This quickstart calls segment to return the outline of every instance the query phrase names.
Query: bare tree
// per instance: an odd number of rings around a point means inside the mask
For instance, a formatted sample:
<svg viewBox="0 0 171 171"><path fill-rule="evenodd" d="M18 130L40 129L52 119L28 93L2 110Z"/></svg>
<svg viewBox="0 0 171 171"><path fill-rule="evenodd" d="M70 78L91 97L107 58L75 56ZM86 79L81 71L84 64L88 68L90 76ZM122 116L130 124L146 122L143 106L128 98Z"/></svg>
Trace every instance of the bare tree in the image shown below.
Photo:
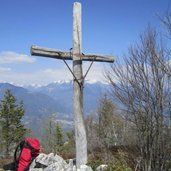
<svg viewBox="0 0 171 171"><path fill-rule="evenodd" d="M158 15L159 19L164 27L164 31L163 35L165 35L162 37L166 38L166 39L169 43L171 39L171 12L169 10L169 5L167 10L168 11L166 11L164 16L162 16ZM163 65L161 65L163 70L164 70L170 79L171 75L171 49L168 45L167 49L165 46L165 54L167 55L165 55L167 58L167 60L163 61L162 62L159 58L159 62Z"/></svg>
<svg viewBox="0 0 171 171"><path fill-rule="evenodd" d="M166 62L167 58L164 48L158 39L156 31L150 28L149 27L144 34L140 36L140 42L134 46L131 47L128 52L124 59L124 64L120 65L117 63L111 66L111 70L107 72L107 77L110 81L112 88L113 96L117 98L121 103L122 109L124 110L127 117L134 125L136 129L137 145L139 150L139 154L140 161L139 165L139 170L144 171L166 171L170 166L167 164L171 162L171 154L169 154L168 149L170 149L170 145L171 137L168 137L168 131L170 127L170 116L169 110L171 106L169 101L171 93L170 86L170 80L169 80L166 72L161 68L163 68L162 64Z"/></svg>
<svg viewBox="0 0 171 171"><path fill-rule="evenodd" d="M64 142L63 132L62 127L60 123L55 121L55 120L52 115L51 117L49 117L45 123L44 122L45 127L44 129L42 139L43 137L42 146L45 152L49 152L58 153L62 151Z"/></svg>
<svg viewBox="0 0 171 171"><path fill-rule="evenodd" d="M99 105L96 117L94 117L94 114L89 115L86 120L87 136L88 134L89 144L88 148L92 150L95 148L104 148L108 149L113 146L120 145L123 143L123 139L122 134L123 136L124 119L121 117L116 109L116 108L112 101L105 95L99 100Z"/></svg>
<svg viewBox="0 0 171 171"><path fill-rule="evenodd" d="M99 103L98 114L98 135L101 141L103 146L108 148L113 146L120 145L121 145L122 141L123 129L124 122L120 115L118 113L115 106L111 100L105 95L101 98Z"/></svg>
<svg viewBox="0 0 171 171"><path fill-rule="evenodd" d="M97 158L101 160L104 163L112 163L117 161L119 157L118 156L116 157L113 151L117 151L123 144L124 126L125 121L118 112L112 100L106 95L105 95L100 98L97 112L96 114L94 113L88 116L86 120L86 125L88 141L88 150L92 159L93 160L97 160ZM126 155L125 151L122 152ZM123 158L121 157L124 161L124 156Z"/></svg>

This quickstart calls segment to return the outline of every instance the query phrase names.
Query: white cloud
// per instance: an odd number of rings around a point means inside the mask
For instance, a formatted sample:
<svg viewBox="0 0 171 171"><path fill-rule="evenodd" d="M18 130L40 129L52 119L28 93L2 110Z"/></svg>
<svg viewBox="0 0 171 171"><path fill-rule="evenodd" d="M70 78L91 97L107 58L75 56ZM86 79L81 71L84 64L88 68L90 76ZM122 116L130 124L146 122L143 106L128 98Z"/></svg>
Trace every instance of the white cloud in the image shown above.
<svg viewBox="0 0 171 171"><path fill-rule="evenodd" d="M32 85L30 84L44 85L61 80L65 81L72 80L73 80L73 76L65 65L62 66L64 67L59 67L56 69L49 68L42 70L40 69L36 71L29 71L25 72L23 71L19 72L19 71L12 70L9 68L0 68L0 82L12 82L18 85ZM99 81L104 82L106 81L104 77L104 71L105 69L104 64L100 63L94 63L92 66L85 79L91 81ZM91 63L83 63L83 73L85 74L90 64ZM70 68L72 69L72 64L70 64ZM3 71L4 69L4 72L1 72L1 70Z"/></svg>
<svg viewBox="0 0 171 171"><path fill-rule="evenodd" d="M0 72L7 72L11 71L11 68L7 67L0 67Z"/></svg>
<svg viewBox="0 0 171 171"><path fill-rule="evenodd" d="M109 65L107 65L104 63L97 63L95 62L90 69L90 70L87 75L85 79L93 82L97 81L104 82L106 81L104 76L105 74L105 68ZM83 71L84 75L85 75L90 65L90 62L88 62L82 65L85 67L83 67Z"/></svg>
<svg viewBox="0 0 171 171"><path fill-rule="evenodd" d="M36 61L36 59L24 54L20 54L13 52L10 51L6 52L1 52L0 55L0 64L4 64L19 63L32 63Z"/></svg>

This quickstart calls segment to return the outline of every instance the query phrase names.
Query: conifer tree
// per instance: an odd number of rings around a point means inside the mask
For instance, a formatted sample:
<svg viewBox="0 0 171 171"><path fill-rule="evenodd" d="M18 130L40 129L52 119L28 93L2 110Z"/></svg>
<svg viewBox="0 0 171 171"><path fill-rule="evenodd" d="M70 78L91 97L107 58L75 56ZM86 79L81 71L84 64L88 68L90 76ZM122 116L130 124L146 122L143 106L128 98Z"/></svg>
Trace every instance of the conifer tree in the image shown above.
<svg viewBox="0 0 171 171"><path fill-rule="evenodd" d="M56 123L55 127L56 126L54 134L56 147L56 152L60 152L63 148L63 142L64 144L63 136L63 132L61 127L59 123Z"/></svg>
<svg viewBox="0 0 171 171"><path fill-rule="evenodd" d="M60 123L56 122L54 117L52 115L48 120L44 125L45 125L45 130L43 134L43 139L46 139L46 141L43 141L42 144L44 151L48 153L52 152L55 153L59 153L61 150L62 152L64 141L63 131L61 126Z"/></svg>
<svg viewBox="0 0 171 171"><path fill-rule="evenodd" d="M121 144L121 137L123 133L122 131L123 125L123 120L118 114L114 104L113 103L105 94L100 100L100 102L98 110L99 119L98 124L98 132L100 140L103 146L109 148L110 146L117 145Z"/></svg>
<svg viewBox="0 0 171 171"><path fill-rule="evenodd" d="M9 153L17 143L22 139L26 132L26 128L24 126L21 122L21 120L24 115L24 110L22 102L18 104L16 99L15 96L13 96L10 90L7 90L4 95L4 97L0 102L0 117L1 135L1 139L2 137L1 144L5 152L5 156L9 156L10 155Z"/></svg>
<svg viewBox="0 0 171 171"><path fill-rule="evenodd" d="M63 134L62 129L59 123L56 123L56 126L54 134L56 140L55 141L58 146L64 145L63 144Z"/></svg>

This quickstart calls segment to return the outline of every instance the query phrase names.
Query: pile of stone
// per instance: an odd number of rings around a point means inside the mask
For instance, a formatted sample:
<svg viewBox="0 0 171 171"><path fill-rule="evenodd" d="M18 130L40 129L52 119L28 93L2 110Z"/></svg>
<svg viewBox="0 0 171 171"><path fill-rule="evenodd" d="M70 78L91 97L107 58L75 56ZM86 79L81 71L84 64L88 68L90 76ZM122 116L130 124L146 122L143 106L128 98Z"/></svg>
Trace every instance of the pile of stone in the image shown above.
<svg viewBox="0 0 171 171"><path fill-rule="evenodd" d="M52 153L48 154L48 155L41 153L32 163L30 167L29 171L93 171L91 167L86 165L81 165L78 169L76 166L73 159L66 161L61 157ZM107 167L106 165L101 165L95 170L98 171L105 171Z"/></svg>

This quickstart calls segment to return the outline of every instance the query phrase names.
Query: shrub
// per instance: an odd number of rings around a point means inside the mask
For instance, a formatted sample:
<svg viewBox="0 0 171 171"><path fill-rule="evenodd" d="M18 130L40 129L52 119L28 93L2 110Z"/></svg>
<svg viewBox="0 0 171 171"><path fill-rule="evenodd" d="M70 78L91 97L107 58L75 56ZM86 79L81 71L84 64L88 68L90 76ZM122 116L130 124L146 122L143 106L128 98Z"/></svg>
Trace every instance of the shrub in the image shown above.
<svg viewBox="0 0 171 171"><path fill-rule="evenodd" d="M106 171L132 171L132 169L128 166L122 163L118 162L114 164L109 164Z"/></svg>

